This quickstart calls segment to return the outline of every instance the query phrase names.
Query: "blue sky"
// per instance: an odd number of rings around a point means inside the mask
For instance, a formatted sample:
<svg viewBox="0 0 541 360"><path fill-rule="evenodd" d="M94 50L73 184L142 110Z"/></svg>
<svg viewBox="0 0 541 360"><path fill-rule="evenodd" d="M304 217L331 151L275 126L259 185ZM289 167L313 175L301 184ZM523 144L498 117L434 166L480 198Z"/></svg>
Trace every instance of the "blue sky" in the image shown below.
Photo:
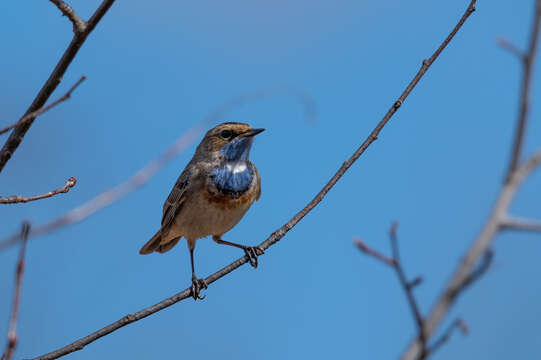
<svg viewBox="0 0 541 360"><path fill-rule="evenodd" d="M38 119L0 176L1 195L27 195L49 191L75 175L79 183L69 193L38 202L0 207L1 238L17 230L23 218L42 224L122 181L150 161L212 109L235 95L278 84L289 84L309 93L317 105L317 120L308 122L296 98L283 94L250 103L228 113L222 121L242 121L268 130L257 138L250 156L262 175L262 198L224 239L250 244L258 244L304 206L366 137L413 76L424 58L430 55L460 18L469 1L275 1L264 4L242 0L223 3L131 0L116 3L84 45L53 97L61 96L82 74L89 77L71 99ZM415 291L425 314L465 250L487 218L506 169L517 110L520 69L518 61L494 43L501 35L524 48L530 26L533 1L484 1L374 143L316 209L261 258L258 270L246 266L209 287L204 302L185 301L118 331L69 356L74 359L118 358L149 359L185 357L250 359L356 357L375 359L395 359L414 335L415 328L405 298L392 271L360 253L351 243L356 236L381 251L389 251L387 232L391 221L398 220L403 263L410 278L421 273L426 281ZM165 255L140 256L137 251L159 227L162 203L193 152L195 143L140 190L83 222L29 242L19 325L20 341L16 358L37 356L71 342L131 312L137 311L187 287L190 283L189 254L183 242ZM469 336L454 336L434 359L480 358L503 359L534 359L541 350L539 259L541 240L537 234L504 233L494 241L495 259L490 272L458 301L447 321L461 315L471 329ZM29 105L71 39L71 24L47 1L0 3L3 34L0 62L2 125L15 121ZM221 247L206 238L196 243L197 274L205 277L240 256L239 250ZM0 253L0 335L7 332L17 248ZM528 180L511 208L514 215L541 218L540 194L541 172ZM541 145L541 103L535 94L525 152L530 153ZM71 1L75 9L86 19L98 5L98 1ZM536 70L534 92L539 88L541 72Z"/></svg>

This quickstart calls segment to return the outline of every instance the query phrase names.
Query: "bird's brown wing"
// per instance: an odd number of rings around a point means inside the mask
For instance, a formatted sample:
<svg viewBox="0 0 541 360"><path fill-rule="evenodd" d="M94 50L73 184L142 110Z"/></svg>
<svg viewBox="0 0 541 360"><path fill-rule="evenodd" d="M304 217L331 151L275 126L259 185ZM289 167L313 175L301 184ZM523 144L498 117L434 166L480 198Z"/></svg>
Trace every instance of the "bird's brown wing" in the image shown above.
<svg viewBox="0 0 541 360"><path fill-rule="evenodd" d="M178 179L166 200L163 207L163 214L162 218L161 227L162 231L167 230L172 223L175 217L181 209L184 203L185 198L186 190L189 186L189 182L191 171L187 167L183 172Z"/></svg>
<svg viewBox="0 0 541 360"><path fill-rule="evenodd" d="M189 181L191 172L188 167L182 172L166 200L163 207L163 212L161 228L157 232L140 250L140 254L149 254L155 251L161 252L165 252L172 248L178 241L181 237L174 237L170 239L167 239L167 234L171 225L173 222L175 217L181 209L184 203L186 191L189 186Z"/></svg>

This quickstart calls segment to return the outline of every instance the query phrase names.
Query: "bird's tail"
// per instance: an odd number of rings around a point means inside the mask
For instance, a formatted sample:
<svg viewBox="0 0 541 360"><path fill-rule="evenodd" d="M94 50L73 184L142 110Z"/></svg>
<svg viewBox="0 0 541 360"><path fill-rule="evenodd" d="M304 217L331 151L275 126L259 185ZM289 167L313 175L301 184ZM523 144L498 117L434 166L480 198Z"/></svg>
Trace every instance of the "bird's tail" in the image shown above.
<svg viewBox="0 0 541 360"><path fill-rule="evenodd" d="M157 252L164 253L168 251L177 244L181 237L173 238L166 243L162 244L162 233L160 229L139 251L140 254L149 254L156 251Z"/></svg>
<svg viewBox="0 0 541 360"><path fill-rule="evenodd" d="M140 249L139 253L142 254L149 254L155 251L157 251L160 245L161 239L161 229L157 231L157 233Z"/></svg>

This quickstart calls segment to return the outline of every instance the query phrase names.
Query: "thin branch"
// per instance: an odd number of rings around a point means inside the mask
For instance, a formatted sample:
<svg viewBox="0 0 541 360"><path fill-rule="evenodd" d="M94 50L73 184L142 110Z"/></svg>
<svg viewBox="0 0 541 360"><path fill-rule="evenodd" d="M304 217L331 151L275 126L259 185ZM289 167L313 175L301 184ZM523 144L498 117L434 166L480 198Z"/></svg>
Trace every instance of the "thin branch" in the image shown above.
<svg viewBox="0 0 541 360"><path fill-rule="evenodd" d="M397 264L395 259L388 257L384 255L380 252L369 247L360 239L355 239L354 242L357 247L365 254L374 258L386 265L390 266L394 268Z"/></svg>
<svg viewBox="0 0 541 360"><path fill-rule="evenodd" d="M523 68L522 81L519 112L510 162L506 178L506 182L510 181L512 174L519 165L527 123L529 112L530 102L531 96L530 91L534 65L537 52L537 47L541 21L541 0L537 0L536 2L533 22L528 49L522 58Z"/></svg>
<svg viewBox="0 0 541 360"><path fill-rule="evenodd" d="M76 35L80 34L84 32L86 28L86 22L76 14L72 7L61 0L50 0L62 13L65 16L72 22L73 26L73 30Z"/></svg>
<svg viewBox="0 0 541 360"><path fill-rule="evenodd" d="M24 116L15 123L4 128L0 130L0 134L6 133L10 130L27 122L34 119L38 116L46 112L60 103L69 99L73 91L85 80L86 80L86 76L82 76L64 95L56 100L50 104Z"/></svg>
<svg viewBox="0 0 541 360"><path fill-rule="evenodd" d="M304 108L306 121L312 122L315 115L315 104L310 95L301 90L285 85L278 85L259 89L235 96L212 110L193 127L183 134L159 156L147 164L128 179L116 186L99 194L90 200L80 205L54 220L39 226L35 226L30 234L30 238L49 233L79 222L117 201L144 185L158 172L194 142L202 131L209 124L217 121L235 108L247 104L256 100L283 93L294 96ZM7 237L0 242L0 252L20 241L20 234L16 233Z"/></svg>
<svg viewBox="0 0 541 360"><path fill-rule="evenodd" d="M5 204L24 203L32 201L39 200L51 197L61 193L67 193L75 185L77 181L75 177L70 177L63 186L57 189L48 192L44 194L25 197L20 196L16 195L7 197L0 197L0 204Z"/></svg>
<svg viewBox="0 0 541 360"><path fill-rule="evenodd" d="M391 226L389 233L393 257L396 263L394 268L400 283L403 289L415 321L417 326L418 334L423 350L423 353L426 353L426 345L424 331L424 323L423 318L420 312L419 307L412 291L413 288L407 279L401 263L397 235L398 223L394 222Z"/></svg>
<svg viewBox="0 0 541 360"><path fill-rule="evenodd" d="M17 325L21 294L22 290L22 283L24 272L26 248L30 224L25 221L22 226L21 233L22 239L23 239L19 253L19 257L16 269L16 278L12 309L9 326L8 335L8 341L6 350L2 356L2 359L9 360L11 359L15 350L18 341L17 334Z"/></svg>
<svg viewBox="0 0 541 360"><path fill-rule="evenodd" d="M476 269L471 272L464 280L461 287L457 289L457 293L461 292L466 288L470 286L484 275L488 270L492 262L494 255L493 251L491 249L487 249Z"/></svg>
<svg viewBox="0 0 541 360"><path fill-rule="evenodd" d="M515 230L533 232L541 232L541 220L524 219L520 218L512 217L508 216L503 220L501 225L502 229L507 230Z"/></svg>
<svg viewBox="0 0 541 360"><path fill-rule="evenodd" d="M514 44L510 42L506 39L506 38L502 37L498 39L497 40L497 44L502 48L518 58L522 63L526 57L526 56L522 50L520 49Z"/></svg>
<svg viewBox="0 0 541 360"><path fill-rule="evenodd" d="M352 155L337 171L329 181L313 199L289 221L273 233L259 245L265 251L279 241L305 216L323 200L325 196L352 165L377 138L383 128L394 114L400 107L416 85L440 54L446 47L474 10L474 5L476 0L472 0L468 8L455 27L430 58L424 60L420 69L397 100L393 104L368 137ZM38 357L35 359L55 359L75 351L83 349L86 345L131 323L139 320L189 297L191 292L191 288L187 288L177 294L158 303L135 313L129 314L99 330L84 337L67 346ZM245 256L238 259L205 279L209 285L248 262L248 258Z"/></svg>
<svg viewBox="0 0 541 360"><path fill-rule="evenodd" d="M24 115L30 114L42 107L60 83L64 74L88 36L113 4L115 0L104 0L88 21L84 31L81 33L76 33L67 49L65 51L55 68L41 89ZM13 131L0 151L0 173L4 167L18 147L34 121L35 117L31 117L30 119L15 126Z"/></svg>
<svg viewBox="0 0 541 360"><path fill-rule="evenodd" d="M467 324L459 318L455 319L444 332L439 339L434 342L427 351L427 355L435 352L443 345L448 341L455 330L459 330L463 335L467 335L469 330Z"/></svg>

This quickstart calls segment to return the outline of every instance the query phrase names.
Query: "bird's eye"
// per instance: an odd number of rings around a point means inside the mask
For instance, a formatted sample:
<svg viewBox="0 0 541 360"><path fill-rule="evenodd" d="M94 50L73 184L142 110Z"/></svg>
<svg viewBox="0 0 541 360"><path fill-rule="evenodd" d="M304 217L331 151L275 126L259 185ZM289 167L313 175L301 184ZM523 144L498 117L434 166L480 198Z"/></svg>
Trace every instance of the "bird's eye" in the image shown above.
<svg viewBox="0 0 541 360"><path fill-rule="evenodd" d="M224 139L228 139L231 138L232 134L233 133L229 130L224 130L220 133L220 137Z"/></svg>

